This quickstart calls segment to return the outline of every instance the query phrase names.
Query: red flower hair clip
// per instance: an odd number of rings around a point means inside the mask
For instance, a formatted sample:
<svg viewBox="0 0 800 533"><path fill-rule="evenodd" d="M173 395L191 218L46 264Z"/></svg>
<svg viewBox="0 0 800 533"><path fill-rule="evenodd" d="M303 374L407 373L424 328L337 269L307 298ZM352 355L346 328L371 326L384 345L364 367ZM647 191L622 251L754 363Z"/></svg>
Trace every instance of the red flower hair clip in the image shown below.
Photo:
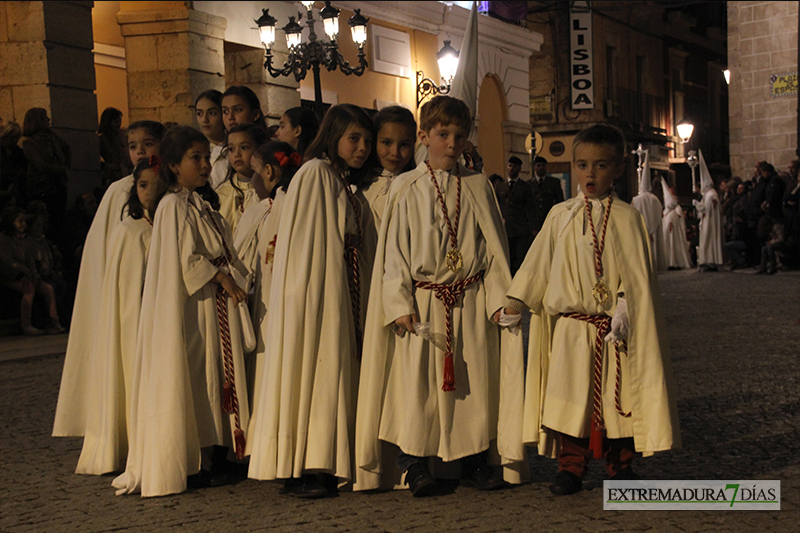
<svg viewBox="0 0 800 533"><path fill-rule="evenodd" d="M301 157L299 153L295 152L288 156L283 152L275 152L274 156L280 167L285 167L291 162L294 166L299 167L301 164Z"/></svg>
<svg viewBox="0 0 800 533"><path fill-rule="evenodd" d="M156 174L159 174L160 172L161 161L160 157L156 155L152 155L149 160L149 164Z"/></svg>

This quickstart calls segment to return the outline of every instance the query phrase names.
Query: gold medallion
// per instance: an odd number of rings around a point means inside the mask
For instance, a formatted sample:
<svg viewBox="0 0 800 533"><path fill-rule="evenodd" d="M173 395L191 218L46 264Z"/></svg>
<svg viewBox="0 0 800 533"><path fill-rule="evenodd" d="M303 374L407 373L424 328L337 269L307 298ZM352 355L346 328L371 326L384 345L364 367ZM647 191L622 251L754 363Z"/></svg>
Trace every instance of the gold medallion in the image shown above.
<svg viewBox="0 0 800 533"><path fill-rule="evenodd" d="M459 250L455 249L451 249L446 255L445 262L447 267L453 272L458 272L462 268L463 264L463 259L461 254Z"/></svg>
<svg viewBox="0 0 800 533"><path fill-rule="evenodd" d="M597 281L592 290L592 294L596 302L600 305L604 305L607 301L609 297L609 291L602 278Z"/></svg>

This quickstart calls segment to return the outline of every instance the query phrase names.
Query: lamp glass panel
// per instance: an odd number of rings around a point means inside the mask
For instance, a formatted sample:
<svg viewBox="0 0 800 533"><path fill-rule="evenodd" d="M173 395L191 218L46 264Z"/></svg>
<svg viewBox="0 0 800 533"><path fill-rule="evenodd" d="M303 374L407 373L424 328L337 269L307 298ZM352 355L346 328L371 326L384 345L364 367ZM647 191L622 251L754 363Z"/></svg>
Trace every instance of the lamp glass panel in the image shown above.
<svg viewBox="0 0 800 533"><path fill-rule="evenodd" d="M364 46L367 40L367 27L361 25L351 26L351 32L353 41L360 47Z"/></svg>
<svg viewBox="0 0 800 533"><path fill-rule="evenodd" d="M448 84L455 75L458 65L458 57L454 55L448 54L438 59L439 68L441 76Z"/></svg>
<svg viewBox="0 0 800 533"><path fill-rule="evenodd" d="M688 123L682 123L677 125L677 129L679 137L681 138L683 142L688 142L693 132L694 126Z"/></svg>
<svg viewBox="0 0 800 533"><path fill-rule="evenodd" d="M301 2L306 9L310 11L314 6L315 2L313 1L303 1Z"/></svg>
<svg viewBox="0 0 800 533"><path fill-rule="evenodd" d="M293 48L300 45L302 38L300 33L287 33L286 36L287 44L289 48Z"/></svg>
<svg viewBox="0 0 800 533"><path fill-rule="evenodd" d="M275 41L275 26L261 26L259 29L261 42L269 48Z"/></svg>
<svg viewBox="0 0 800 533"><path fill-rule="evenodd" d="M332 17L323 19L324 30L330 39L335 39L339 32L339 24L338 17Z"/></svg>

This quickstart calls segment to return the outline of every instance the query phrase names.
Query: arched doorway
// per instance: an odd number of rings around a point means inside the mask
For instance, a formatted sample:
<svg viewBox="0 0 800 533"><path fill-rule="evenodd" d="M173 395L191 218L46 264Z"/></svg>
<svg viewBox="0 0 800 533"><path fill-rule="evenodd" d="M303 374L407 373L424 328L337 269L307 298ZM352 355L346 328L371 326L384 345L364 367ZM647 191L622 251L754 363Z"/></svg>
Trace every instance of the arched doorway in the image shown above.
<svg viewBox="0 0 800 533"><path fill-rule="evenodd" d="M507 119L507 104L501 81L495 75L490 73L485 76L481 84L479 93L478 112L479 121L478 128L478 148L484 162L484 173L488 176L495 173L505 177L505 153L503 124Z"/></svg>

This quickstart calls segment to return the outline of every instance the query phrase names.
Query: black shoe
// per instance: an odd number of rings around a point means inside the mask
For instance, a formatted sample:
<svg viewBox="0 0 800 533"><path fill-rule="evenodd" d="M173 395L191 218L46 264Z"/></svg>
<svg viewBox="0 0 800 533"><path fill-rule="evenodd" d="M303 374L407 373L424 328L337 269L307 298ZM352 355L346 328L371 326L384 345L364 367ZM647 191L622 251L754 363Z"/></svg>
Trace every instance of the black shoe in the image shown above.
<svg viewBox="0 0 800 533"><path fill-rule="evenodd" d="M483 454L479 454L462 459L462 485L467 486L486 491L504 488L506 484L501 475L495 472L495 469L487 463Z"/></svg>
<svg viewBox="0 0 800 533"><path fill-rule="evenodd" d="M426 464L422 463L415 463L409 467L406 473L405 480L409 487L414 497L425 497L433 495L436 491L438 485L431 475Z"/></svg>
<svg viewBox="0 0 800 533"><path fill-rule="evenodd" d="M338 481L336 476L326 473L317 474L318 479L321 484L326 487L329 496L334 496L338 495Z"/></svg>
<svg viewBox="0 0 800 533"><path fill-rule="evenodd" d="M763 275L767 274L767 270L765 269L760 268L754 273L757 275Z"/></svg>
<svg viewBox="0 0 800 533"><path fill-rule="evenodd" d="M610 480L614 481L633 480L639 480L640 478L632 469L630 466L626 467L610 478Z"/></svg>
<svg viewBox="0 0 800 533"><path fill-rule="evenodd" d="M200 489L207 488L211 486L211 482L212 474L207 470L201 470L197 474L191 475L187 477L187 488L190 490L195 490Z"/></svg>
<svg viewBox="0 0 800 533"><path fill-rule="evenodd" d="M557 475L550 487L551 492L557 495L567 495L574 494L580 491L582 487L582 479L570 472L563 470L557 473Z"/></svg>
<svg viewBox="0 0 800 533"><path fill-rule="evenodd" d="M316 499L324 497L329 494L328 490L323 483L322 484L316 474L307 474L299 478L295 478L287 479L284 485L284 489L283 493L304 499Z"/></svg>

